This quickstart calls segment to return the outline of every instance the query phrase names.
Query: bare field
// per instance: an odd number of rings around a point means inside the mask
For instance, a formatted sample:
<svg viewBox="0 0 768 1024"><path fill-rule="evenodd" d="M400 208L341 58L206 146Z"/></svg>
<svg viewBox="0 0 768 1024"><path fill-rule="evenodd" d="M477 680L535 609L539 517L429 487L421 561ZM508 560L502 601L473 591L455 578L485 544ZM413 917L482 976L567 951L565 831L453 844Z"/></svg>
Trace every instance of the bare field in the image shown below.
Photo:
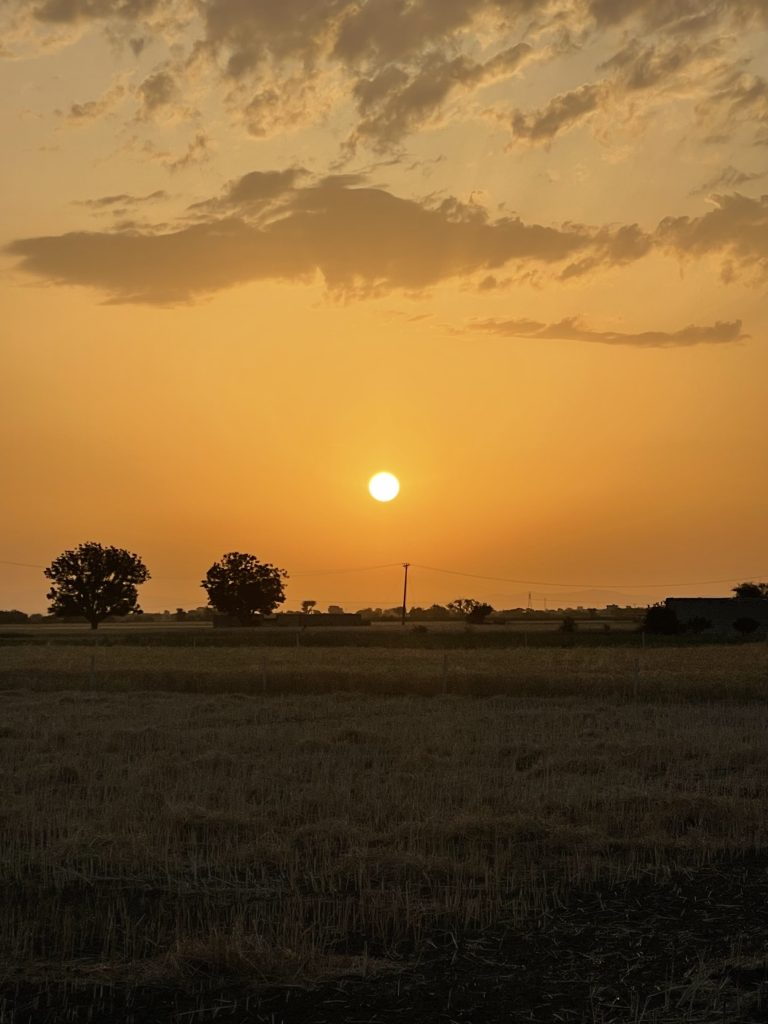
<svg viewBox="0 0 768 1024"><path fill-rule="evenodd" d="M318 693L357 691L362 693L430 695L449 693L476 695L626 697L636 700L763 700L768 698L768 645L755 643L637 650L581 648L566 649L448 650L377 649L350 647L320 648L243 648L21 645L0 649L0 688L27 688L36 690L89 689L101 691L163 690L187 692L262 694L267 693Z"/></svg>
<svg viewBox="0 0 768 1024"><path fill-rule="evenodd" d="M99 649L95 689L76 689L91 672L81 649L23 648L3 651L3 673L28 678L28 690L0 690L0 1018L3 1022L128 1019L130 1005L136 1021L229 1019L247 1021L445 1020L446 998L460 1021L743 1022L763 1020L766 912L768 852L768 711L765 649L754 646L644 652L638 675L637 652L520 651L503 663L496 652L474 652L450 679L490 677L504 691L490 696L383 696L406 683L427 694L442 681L443 664L432 652L270 651L266 684L332 671L350 692L367 678L370 693L261 693L263 664L248 651ZM190 692L164 691L168 672Z"/></svg>

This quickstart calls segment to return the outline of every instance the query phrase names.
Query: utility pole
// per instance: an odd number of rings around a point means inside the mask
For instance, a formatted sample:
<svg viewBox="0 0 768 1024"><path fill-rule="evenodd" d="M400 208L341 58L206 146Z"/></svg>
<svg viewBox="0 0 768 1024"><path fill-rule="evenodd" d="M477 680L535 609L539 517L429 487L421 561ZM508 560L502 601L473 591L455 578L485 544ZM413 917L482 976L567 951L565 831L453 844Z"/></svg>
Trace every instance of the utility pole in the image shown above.
<svg viewBox="0 0 768 1024"><path fill-rule="evenodd" d="M408 570L411 563L403 563L404 573L403 601L402 606L402 610L401 625L405 627L407 606L406 604L407 598Z"/></svg>

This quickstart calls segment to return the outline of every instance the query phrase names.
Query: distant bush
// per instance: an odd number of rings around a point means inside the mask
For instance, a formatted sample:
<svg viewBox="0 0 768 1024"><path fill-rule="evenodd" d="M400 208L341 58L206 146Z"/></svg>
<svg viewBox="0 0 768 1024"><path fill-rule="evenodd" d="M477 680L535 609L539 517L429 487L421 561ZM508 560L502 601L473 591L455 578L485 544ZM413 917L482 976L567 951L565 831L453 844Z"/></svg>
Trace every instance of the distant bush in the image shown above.
<svg viewBox="0 0 768 1024"><path fill-rule="evenodd" d="M733 628L738 632L745 636L750 635L757 631L760 625L758 621L750 617L741 617L733 622Z"/></svg>
<svg viewBox="0 0 768 1024"><path fill-rule="evenodd" d="M0 624L9 625L23 624L29 622L29 616L25 613L15 609L13 610L0 610Z"/></svg>

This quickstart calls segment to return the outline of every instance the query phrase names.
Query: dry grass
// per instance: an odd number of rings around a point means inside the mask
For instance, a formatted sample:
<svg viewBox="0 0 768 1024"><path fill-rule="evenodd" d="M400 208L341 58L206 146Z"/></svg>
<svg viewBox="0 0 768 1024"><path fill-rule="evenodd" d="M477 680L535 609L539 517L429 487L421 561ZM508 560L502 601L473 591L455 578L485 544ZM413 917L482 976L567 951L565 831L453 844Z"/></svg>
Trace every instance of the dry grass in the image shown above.
<svg viewBox="0 0 768 1024"><path fill-rule="evenodd" d="M729 645L637 650L621 648L428 650L355 648L247 648L104 646L59 646L52 644L0 648L0 689L24 687L35 690L90 689L105 691L160 690L196 693L324 693L356 690L370 695L393 694L430 695L448 693L480 695L626 697L636 700L764 700L768 694L768 646L761 644Z"/></svg>
<svg viewBox="0 0 768 1024"><path fill-rule="evenodd" d="M557 699L375 696L52 692L0 692L0 958L2 979L73 978L178 983L212 975L254 983L314 978L343 971L376 972L413 953L439 930L459 935L466 930L549 911L573 888L603 878L618 880L708 862L720 854L767 846L768 709L763 702L667 703L593 698L586 667L575 661L570 666L588 694ZM223 670L221 651L196 654L195 673L249 673L245 652L231 652ZM158 653L130 650L128 663L151 676ZM741 648L728 650L734 673L758 670ZM672 652L654 652L653 673L672 673ZM428 679L436 665L416 658L411 678ZM52 652L22 652L26 672ZM710 661L707 687L727 669ZM119 679L124 652L115 650L114 679ZM539 651L525 668L545 670ZM277 672L283 654L276 652L270 666Z"/></svg>

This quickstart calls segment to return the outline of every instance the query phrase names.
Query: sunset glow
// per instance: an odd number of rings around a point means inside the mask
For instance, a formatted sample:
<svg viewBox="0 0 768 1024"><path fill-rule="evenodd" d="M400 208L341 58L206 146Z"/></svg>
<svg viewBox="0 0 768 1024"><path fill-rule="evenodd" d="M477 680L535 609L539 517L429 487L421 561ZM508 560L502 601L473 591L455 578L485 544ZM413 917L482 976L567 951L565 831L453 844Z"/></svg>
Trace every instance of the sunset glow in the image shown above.
<svg viewBox="0 0 768 1024"><path fill-rule="evenodd" d="M146 610L201 604L200 575L222 551L250 551L288 570L326 571L416 561L478 576L463 590L498 607L561 601L582 605L656 601L673 581L681 594L727 594L730 583L764 573L768 478L764 427L768 318L768 16L760 3L555 2L544 4L417 0L388 7L373 0L295 0L280 4L198 0L8 0L0 17L0 123L3 132L0 416L4 437L1 559L0 606L44 611L46 587L39 568L70 546L89 539L138 551L153 574L141 597ZM399 600L398 573L318 576L311 597L350 609ZM373 469L389 465L417 483L384 519L362 490ZM413 600L427 604L457 597L456 578L413 572ZM287 584L289 608L306 596L292 577Z"/></svg>

